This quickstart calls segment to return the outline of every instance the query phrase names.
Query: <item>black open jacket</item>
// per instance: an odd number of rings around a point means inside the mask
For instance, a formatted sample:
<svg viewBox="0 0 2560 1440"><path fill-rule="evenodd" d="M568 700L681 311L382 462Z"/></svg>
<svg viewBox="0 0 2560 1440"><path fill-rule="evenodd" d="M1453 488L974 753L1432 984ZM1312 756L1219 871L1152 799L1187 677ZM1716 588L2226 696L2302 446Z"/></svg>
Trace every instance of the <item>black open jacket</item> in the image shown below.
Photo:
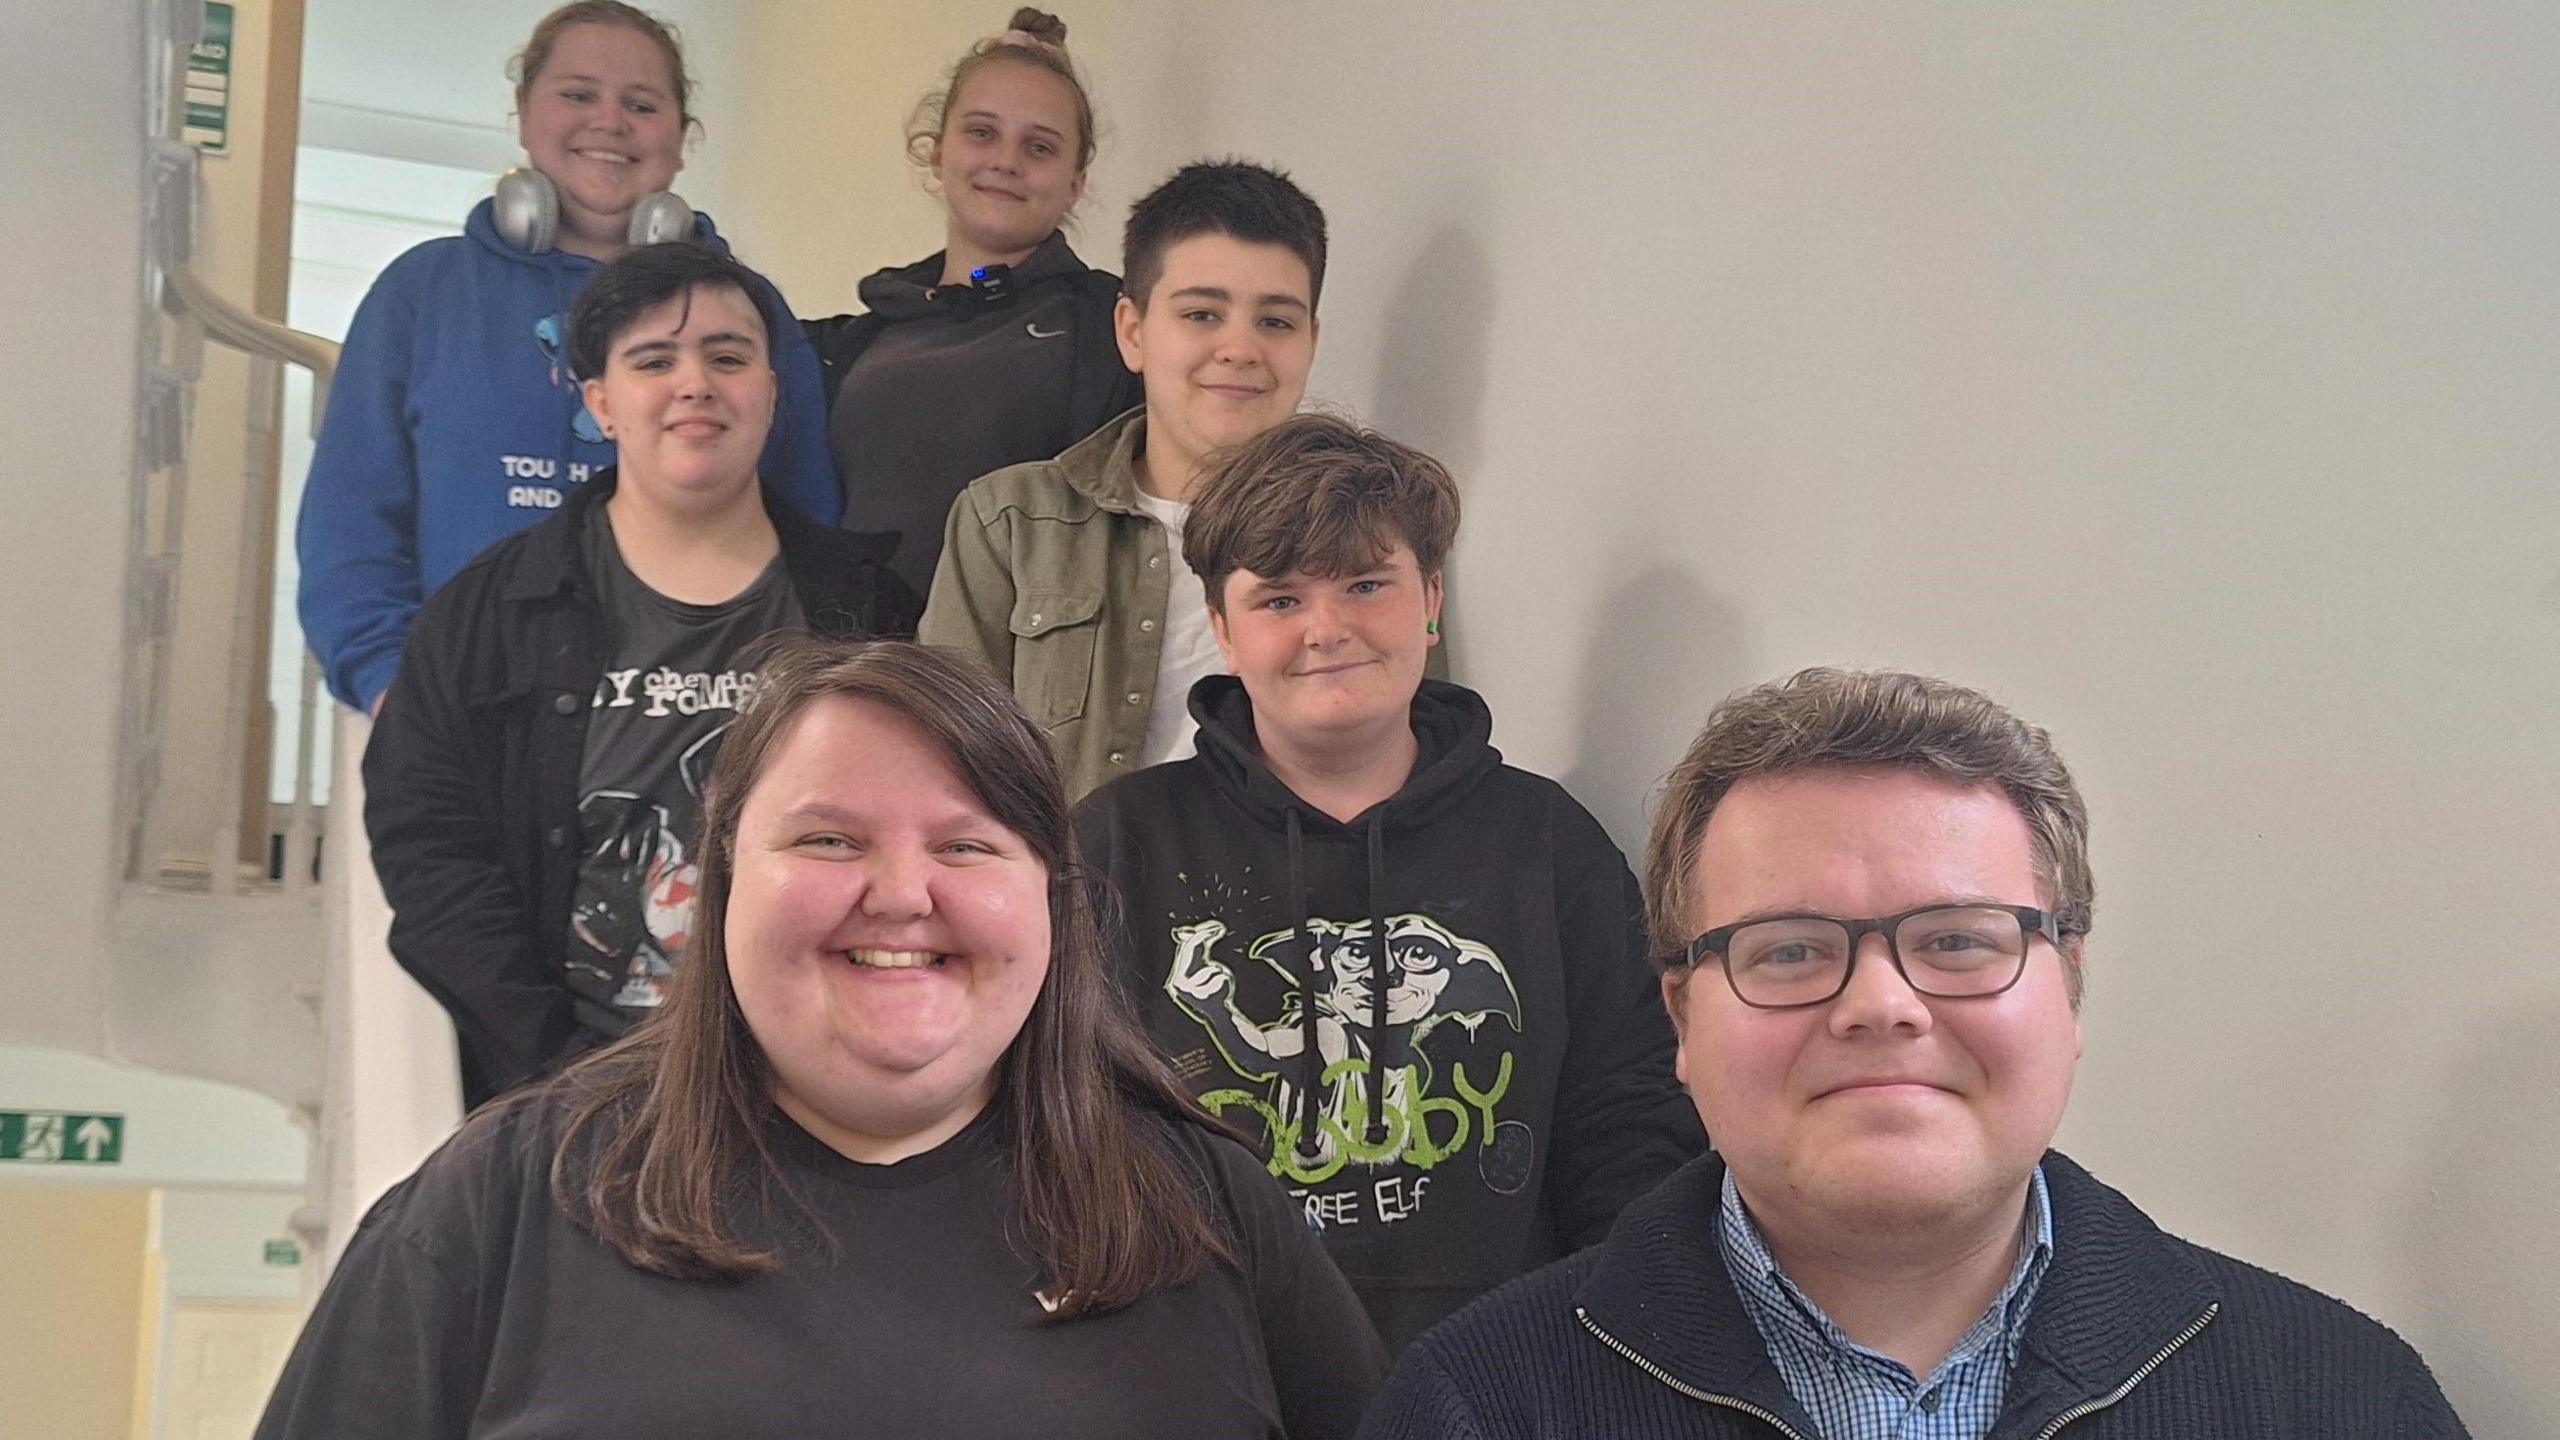
<svg viewBox="0 0 2560 1440"><path fill-rule="evenodd" d="M2385 1326L2305 1286L2163 1233L2135 1205L2057 1152L2044 1158L2056 1240L1990 1440L2302 1440L2317 1436L2450 1440L2467 1435L2421 1358ZM1822 1440L1775 1368L1728 1274L1716 1236L1724 1165L1709 1154L1628 1208L1606 1242L1491 1293L1409 1349L1361 1431L1363 1440L1594 1436Z"/></svg>
<svg viewBox="0 0 2560 1440"><path fill-rule="evenodd" d="M564 981L565 948L578 864L577 793L591 702L602 677L608 635L581 543L590 511L613 493L617 472L609 467L576 488L554 515L484 551L423 605L363 759L366 819L376 868L394 913L389 940L394 957L452 1014L459 1042L465 1102L472 1106L550 1070L628 1023L618 1013L576 1001ZM832 637L912 635L922 602L882 564L895 538L844 531L810 522L767 488L764 493L786 570L811 630Z"/></svg>

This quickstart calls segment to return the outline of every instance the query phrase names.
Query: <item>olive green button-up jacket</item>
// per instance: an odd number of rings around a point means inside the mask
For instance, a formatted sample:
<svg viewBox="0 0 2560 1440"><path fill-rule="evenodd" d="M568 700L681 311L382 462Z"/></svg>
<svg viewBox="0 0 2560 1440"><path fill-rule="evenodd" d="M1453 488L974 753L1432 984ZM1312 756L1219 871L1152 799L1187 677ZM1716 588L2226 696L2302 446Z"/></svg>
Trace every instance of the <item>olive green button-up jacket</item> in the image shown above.
<svg viewBox="0 0 2560 1440"><path fill-rule="evenodd" d="M1171 584L1199 585L1188 572L1176 578L1172 546L1164 527L1138 509L1135 461L1143 442L1145 418L1140 408L1116 418L1051 461L1014 465L977 479L954 504L918 639L978 654L1005 681L1049 737L1063 767L1070 802L1135 767L1144 754Z"/></svg>

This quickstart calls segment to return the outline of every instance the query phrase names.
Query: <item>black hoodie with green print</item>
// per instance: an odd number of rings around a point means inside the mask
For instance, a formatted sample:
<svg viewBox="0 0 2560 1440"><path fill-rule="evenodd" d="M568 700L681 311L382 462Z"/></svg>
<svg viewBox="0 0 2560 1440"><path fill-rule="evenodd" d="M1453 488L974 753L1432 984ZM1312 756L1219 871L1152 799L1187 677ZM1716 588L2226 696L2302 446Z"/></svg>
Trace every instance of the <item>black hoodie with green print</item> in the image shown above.
<svg viewBox="0 0 2560 1440"><path fill-rule="evenodd" d="M1640 893L1622 855L1593 818L1555 782L1501 764L1483 699L1455 684L1425 680L1411 712L1421 753L1401 791L1346 823L1307 804L1270 773L1255 745L1250 699L1234 676L1211 676L1192 690L1199 754L1124 777L1089 796L1075 817L1083 861L1115 888L1120 910L1111 936L1118 977L1152 1038L1203 1104L1252 1136L1275 1177L1297 1194L1393 1351L1479 1292L1603 1237L1621 1207L1705 1148L1698 1117L1672 1075L1673 1038L1646 955ZM1371 937L1387 935L1383 970Z"/></svg>

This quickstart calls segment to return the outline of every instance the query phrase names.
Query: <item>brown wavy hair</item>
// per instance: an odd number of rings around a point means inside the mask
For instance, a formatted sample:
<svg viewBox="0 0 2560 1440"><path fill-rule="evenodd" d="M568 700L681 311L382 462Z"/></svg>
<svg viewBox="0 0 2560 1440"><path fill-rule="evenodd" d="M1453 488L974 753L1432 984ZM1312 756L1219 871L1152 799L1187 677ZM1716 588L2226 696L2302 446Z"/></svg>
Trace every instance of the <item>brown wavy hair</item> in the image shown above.
<svg viewBox="0 0 2560 1440"><path fill-rule="evenodd" d="M2042 901L2054 912L2070 1001L2076 1010L2084 988L2085 937L2093 925L2095 897L2085 801L2045 730L2026 722L1978 691L1938 678L1891 671L1861 671L1816 667L1733 695L1719 704L1668 779L1653 821L1646 862L1647 915L1658 964L1675 967L1688 944L1699 849L1712 812L1735 785L1746 779L1836 768L1875 767L1912 770L1964 784L1990 783L2003 789L2028 826Z"/></svg>
<svg viewBox="0 0 2560 1440"><path fill-rule="evenodd" d="M1049 971L1022 1029L997 1065L998 1121L1011 1157L1015 1232L1063 1297L1053 1320L1106 1313L1193 1277L1206 1262L1239 1263L1197 1175L1167 1143L1165 1121L1221 1129L1195 1108L1124 1015L1106 968L1091 885L1078 860L1058 765L1045 739L994 677L958 654L899 642L853 643L793 635L762 660L755 699L725 737L705 797L699 892L689 945L662 1014L534 1093L562 1094L571 1116L551 1174L554 1197L568 1215L642 1270L689 1280L734 1280L774 1269L777 1257L740 1240L734 1210L751 1195L771 1196L784 1179L767 1140L777 1113L770 1067L744 1019L729 977L725 932L740 812L769 759L810 705L831 695L863 699L897 712L941 745L992 817L1023 838L1048 869L1052 951Z"/></svg>
<svg viewBox="0 0 2560 1440"><path fill-rule="evenodd" d="M1183 558L1204 583L1209 607L1223 614L1225 581L1238 570L1273 579L1300 570L1327 577L1355 574L1379 563L1399 542L1411 548L1423 579L1439 577L1459 523L1459 490L1446 468L1428 455L1342 418L1311 411L1289 417L1210 460L1193 493L1184 531Z"/></svg>

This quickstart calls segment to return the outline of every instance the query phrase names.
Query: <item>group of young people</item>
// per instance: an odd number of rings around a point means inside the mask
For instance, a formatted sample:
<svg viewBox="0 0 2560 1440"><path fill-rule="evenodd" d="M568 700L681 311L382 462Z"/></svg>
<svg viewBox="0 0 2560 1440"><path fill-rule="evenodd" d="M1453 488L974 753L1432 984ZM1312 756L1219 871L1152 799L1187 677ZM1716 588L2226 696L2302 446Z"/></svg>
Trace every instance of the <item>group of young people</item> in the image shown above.
<svg viewBox="0 0 2560 1440"><path fill-rule="evenodd" d="M1093 112L1054 18L1029 9L966 54L917 112L910 147L947 207L946 250L863 282L864 313L805 323L670 192L690 120L681 51L662 25L625 5L581 0L538 24L516 72L526 158L465 229L396 261L360 310L305 496L305 624L340 699L376 715L364 762L367 820L400 960L454 1017L472 1123L355 1241L270 1423L314 1434L392 1325L476 1334L420 1352L397 1405L423 1434L555 1405L591 1387L671 1424L644 1380L672 1362L632 1333L690 1334L691 1291L653 1283L782 1272L902 1334L929 1315L1062 1380L1179 1353L1206 1360L1193 1386L1094 1386L1070 1433L1348 1433L1395 1346L1496 1283L1596 1239L1623 1205L1704 1148L1644 958L1639 896L1622 854L1559 786L1502 765L1482 698L1426 676L1459 509L1456 485L1430 458L1344 421L1297 414L1316 347L1327 228L1318 204L1279 170L1238 160L1187 165L1131 210L1121 279L1085 267L1058 229L1093 159ZM811 785L777 825L849 829L938 768L960 772L918 823L1004 833L917 839L913 874L850 879L893 858L884 831L748 848L772 765ZM838 1398L947 1408L953 1375L909 1339ZM1020 861L1046 876L1007 912L993 874ZM788 1305L740 1332L742 1351L813 1317ZM816 1187L841 1184L859 1208L802 1212ZM597 1357L567 1338L611 1314ZM1110 1324L994 1332L1108 1312ZM791 895L736 889L763 868Z"/></svg>
<svg viewBox="0 0 2560 1440"><path fill-rule="evenodd" d="M400 961L454 1016L471 1119L354 1236L272 1400L260 1435L1324 1435L1614 1432L1615 1419L1564 1413L1480 1426L1440 1352L1375 1407L1391 1359L1486 1291L1617 1235L1708 1160L1689 973L1717 955L1746 1014L1768 997L1648 897L1598 823L1556 783L1503 764L1483 697L1431 675L1460 494L1432 458L1346 420L1300 413L1327 259L1323 212L1279 170L1237 161L1187 165L1132 208L1119 280L1081 264L1058 229L1093 162L1093 111L1055 18L1027 9L961 59L910 128L949 216L945 251L862 282L863 314L805 323L670 192L690 121L681 51L663 25L614 0L577 0L537 25L516 78L526 158L466 229L396 261L360 310L311 474L301 530L306 628L341 701L377 712L364 763L367 817ZM1894 965L2005 944L2023 968L2036 935L1977 917L1978 932L1913 939ZM2058 952L2087 924L2040 930Z"/></svg>

